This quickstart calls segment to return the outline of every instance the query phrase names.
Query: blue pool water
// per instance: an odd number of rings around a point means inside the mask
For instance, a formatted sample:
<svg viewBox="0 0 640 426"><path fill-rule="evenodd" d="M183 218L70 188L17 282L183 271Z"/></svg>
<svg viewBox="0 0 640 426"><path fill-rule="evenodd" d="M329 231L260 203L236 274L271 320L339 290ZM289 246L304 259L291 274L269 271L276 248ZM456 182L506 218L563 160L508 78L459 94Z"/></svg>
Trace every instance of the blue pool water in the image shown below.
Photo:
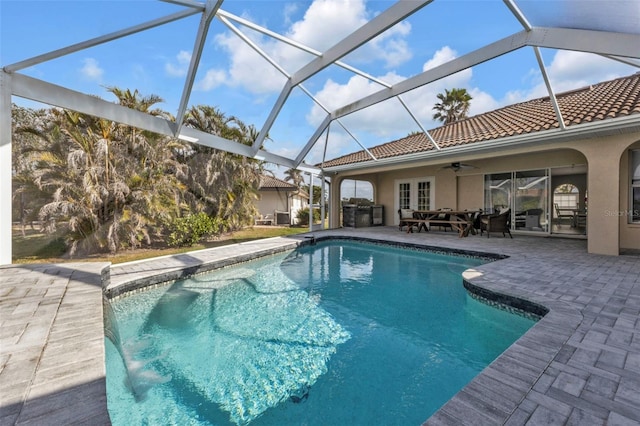
<svg viewBox="0 0 640 426"><path fill-rule="evenodd" d="M534 324L533 320L491 307L470 297L462 286L461 272L480 264L481 260L364 243L338 241L317 244L112 300L106 320L107 391L109 412L114 425L371 425L419 425Z"/></svg>

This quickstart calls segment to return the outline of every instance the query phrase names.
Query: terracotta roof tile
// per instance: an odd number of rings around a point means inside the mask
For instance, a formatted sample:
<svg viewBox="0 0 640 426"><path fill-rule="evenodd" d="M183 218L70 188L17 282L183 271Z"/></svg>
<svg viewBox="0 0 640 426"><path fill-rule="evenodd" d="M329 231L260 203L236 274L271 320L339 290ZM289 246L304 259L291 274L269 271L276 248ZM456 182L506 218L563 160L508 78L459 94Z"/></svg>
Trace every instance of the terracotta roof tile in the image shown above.
<svg viewBox="0 0 640 426"><path fill-rule="evenodd" d="M430 130L429 133L440 147L444 148L488 141L510 136L532 133L560 127L552 104L548 96L508 106ZM600 83L556 95L559 107L567 127L591 122L636 114L640 114L640 72L629 76ZM398 140L369 148L370 152L378 159L396 157L409 154L434 150L434 146L423 133L415 133ZM363 150L324 162L324 167L335 166L372 161L368 154Z"/></svg>
<svg viewBox="0 0 640 426"><path fill-rule="evenodd" d="M292 184L277 178L271 176L261 175L260 178L260 183L259 190L274 190L279 189L277 190L295 191L299 189L296 186Z"/></svg>

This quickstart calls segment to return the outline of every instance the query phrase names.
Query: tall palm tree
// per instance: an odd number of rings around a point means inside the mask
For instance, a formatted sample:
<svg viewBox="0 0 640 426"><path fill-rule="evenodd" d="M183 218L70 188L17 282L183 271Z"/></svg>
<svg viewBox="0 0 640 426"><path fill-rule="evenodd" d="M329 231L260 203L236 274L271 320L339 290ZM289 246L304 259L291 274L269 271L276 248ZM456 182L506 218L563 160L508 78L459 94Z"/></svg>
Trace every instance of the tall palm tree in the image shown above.
<svg viewBox="0 0 640 426"><path fill-rule="evenodd" d="M287 170L286 170L284 174L285 176L285 180L291 182L296 186L297 186L299 189L304 182L304 179L300 170L291 168Z"/></svg>
<svg viewBox="0 0 640 426"><path fill-rule="evenodd" d="M432 108L437 111L433 116L433 118L447 124L466 118L472 98L470 94L463 88L454 88L450 90L445 89L445 93L436 94L439 102Z"/></svg>

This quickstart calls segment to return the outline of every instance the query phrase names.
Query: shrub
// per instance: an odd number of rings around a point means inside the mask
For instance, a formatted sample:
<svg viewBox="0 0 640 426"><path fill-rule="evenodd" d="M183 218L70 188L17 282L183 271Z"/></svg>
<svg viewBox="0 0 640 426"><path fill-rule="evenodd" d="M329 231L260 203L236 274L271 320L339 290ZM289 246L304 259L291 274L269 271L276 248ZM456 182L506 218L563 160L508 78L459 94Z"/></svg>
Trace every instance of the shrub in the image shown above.
<svg viewBox="0 0 640 426"><path fill-rule="evenodd" d="M170 232L167 243L171 246L190 246L196 244L204 237L208 235L220 233L223 227L223 221L219 218L212 218L205 213L201 212L200 213L192 214L182 217L174 218L169 227Z"/></svg>
<svg viewBox="0 0 640 426"><path fill-rule="evenodd" d="M45 245L41 247L36 251L35 255L38 257L59 257L63 256L66 252L68 248L66 243L63 237L57 237L50 241Z"/></svg>
<svg viewBox="0 0 640 426"><path fill-rule="evenodd" d="M296 215L296 216L298 220L298 225L309 225L309 208L299 209ZM313 222L316 223L320 222L320 219L321 213L319 209L314 209L313 212Z"/></svg>

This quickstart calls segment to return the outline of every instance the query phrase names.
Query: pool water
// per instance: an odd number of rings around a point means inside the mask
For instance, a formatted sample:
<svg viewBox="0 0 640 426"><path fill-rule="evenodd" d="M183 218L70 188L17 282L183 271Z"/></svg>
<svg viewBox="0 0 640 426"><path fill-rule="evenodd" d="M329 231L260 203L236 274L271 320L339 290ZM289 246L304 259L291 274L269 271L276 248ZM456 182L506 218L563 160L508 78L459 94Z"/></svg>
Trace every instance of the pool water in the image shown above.
<svg viewBox="0 0 640 426"><path fill-rule="evenodd" d="M481 260L351 241L321 243L111 300L107 310L106 343L108 406L113 425L370 425L419 425L533 325L535 321L487 305L469 296L463 287L461 272L481 264Z"/></svg>

